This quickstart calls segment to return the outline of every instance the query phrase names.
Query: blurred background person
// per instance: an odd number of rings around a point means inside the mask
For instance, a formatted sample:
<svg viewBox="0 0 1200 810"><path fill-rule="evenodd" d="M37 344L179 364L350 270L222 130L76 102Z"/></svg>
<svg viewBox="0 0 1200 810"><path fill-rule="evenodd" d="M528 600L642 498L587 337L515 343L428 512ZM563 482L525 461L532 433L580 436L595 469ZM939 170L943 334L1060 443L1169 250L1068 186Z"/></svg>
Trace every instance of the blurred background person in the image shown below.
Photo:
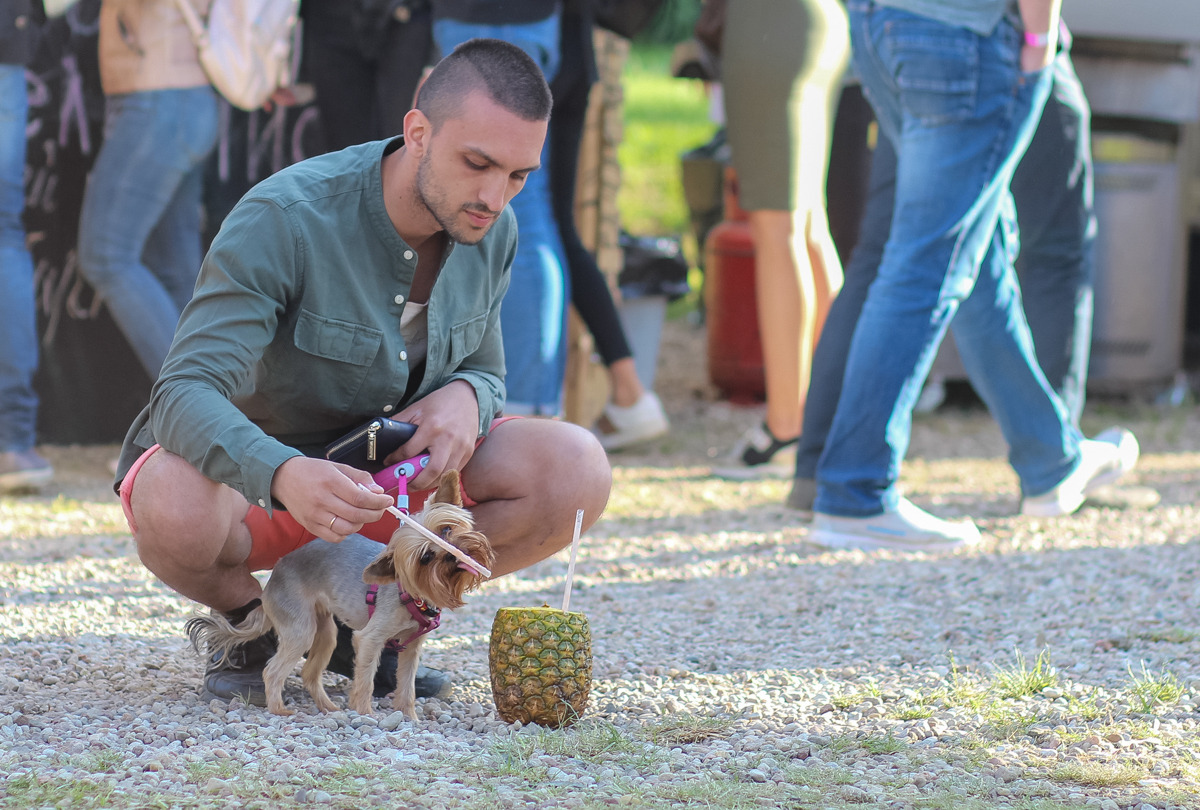
<svg viewBox="0 0 1200 810"><path fill-rule="evenodd" d="M1065 46L1054 62L1052 91L1032 140L1015 173L1012 186L1020 235L1020 251L1016 263L1022 302L1041 369L1077 426L1084 407L1092 325L1094 246L1097 228L1093 202L1093 168L1090 147L1090 108ZM815 493L816 467L837 408L849 346L870 284L875 279L890 229L896 181L896 154L889 138L880 137L873 155L868 196L859 239L846 266L845 284L832 306L814 356L813 375L797 454L795 479L786 503L797 510L811 510Z"/></svg>
<svg viewBox="0 0 1200 810"><path fill-rule="evenodd" d="M754 248L757 312L763 353L767 414L763 424L750 432L722 465L713 468L717 475L741 479L770 474L790 476L794 465L794 448L801 429L809 383L813 350L831 301L842 283L842 270L827 222L825 188L836 96L850 57L846 12L839 0L727 0L720 66L728 140L737 177L739 206L748 213Z"/></svg>
<svg viewBox="0 0 1200 810"><path fill-rule="evenodd" d="M33 57L38 31L44 16L41 0L0 0L0 493L44 486L54 477L52 467L35 449L38 397L32 383L38 360L33 261L27 247L22 217L25 201L24 186L28 100L25 67Z"/></svg>
<svg viewBox="0 0 1200 810"><path fill-rule="evenodd" d="M576 227L575 206L578 160L592 85L599 79L594 46L593 0L565 0L561 18L561 65L551 85L553 104L548 135L550 161L548 165L555 223L562 243L570 284L570 300L592 336L609 378L610 396L594 429L606 451L619 450L661 436L670 429L658 395L643 386L607 279L592 254L584 245Z"/></svg>
<svg viewBox="0 0 1200 810"><path fill-rule="evenodd" d="M326 151L334 151L363 142L400 135L404 115L412 108L415 93L424 70L433 60L432 21L429 0L357 0L349 5L339 0L302 0L299 13L304 21L302 52L306 74L314 89Z"/></svg>
<svg viewBox="0 0 1200 810"><path fill-rule="evenodd" d="M507 397L504 412L510 415L561 416L566 359L566 305L570 294L563 249L551 199L549 169L549 137L541 155L541 166L518 179L524 186L509 205L518 220L519 235L516 255L512 263L510 287L504 298L501 317L505 356ZM541 68L548 82L553 81L560 65L560 0L432 0L434 41L439 54L445 55L470 38L487 37L503 40L523 49Z"/></svg>
<svg viewBox="0 0 1200 810"><path fill-rule="evenodd" d="M149 377L155 380L170 346L181 310L190 299L202 257L202 198L204 165L217 140L218 99L199 62L195 45L174 0L103 0L99 21L99 63L105 98L104 141L87 180L81 216L78 247L80 273L97 291ZM203 19L210 0L191 0Z"/></svg>

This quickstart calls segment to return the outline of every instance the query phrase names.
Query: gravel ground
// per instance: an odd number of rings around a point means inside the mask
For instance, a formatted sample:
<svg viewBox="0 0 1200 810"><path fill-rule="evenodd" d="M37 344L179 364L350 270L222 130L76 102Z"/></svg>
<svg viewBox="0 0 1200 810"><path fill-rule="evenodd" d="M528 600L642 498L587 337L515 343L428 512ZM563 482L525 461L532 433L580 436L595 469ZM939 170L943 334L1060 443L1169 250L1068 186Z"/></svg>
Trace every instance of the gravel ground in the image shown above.
<svg viewBox="0 0 1200 810"><path fill-rule="evenodd" d="M159 585L140 565L104 470L114 447L45 448L61 474L41 495L0 499L0 807L511 807L1060 808L1200 808L1200 641L1197 537L1200 533L1200 415L1193 404L1177 410L1093 403L1084 422L1089 433L1119 420L1137 432L1145 454L1135 478L1163 495L1154 510L1088 507L1069 519L1016 518L1016 488L998 431L979 409L949 408L918 420L904 482L914 501L943 515L971 514L986 533L983 546L951 555L827 552L808 543L806 523L782 506L785 482L730 483L709 477L706 466L762 414L716 401L703 378L703 336L682 324L667 325L658 387L674 421L672 435L641 453L614 457L616 486L606 517L584 538L571 605L589 616L594 638L594 686L589 709L576 727L563 731L508 726L496 718L487 679L486 638L497 607L561 602L567 554L487 585L426 643L425 661L455 675L451 698L418 701L423 720L411 724L383 705L370 717L343 711L321 716L293 677L287 695L301 713L286 719L240 704L202 701L198 689L202 663L185 643L182 627L193 605ZM328 674L332 696L341 704L345 680Z"/></svg>

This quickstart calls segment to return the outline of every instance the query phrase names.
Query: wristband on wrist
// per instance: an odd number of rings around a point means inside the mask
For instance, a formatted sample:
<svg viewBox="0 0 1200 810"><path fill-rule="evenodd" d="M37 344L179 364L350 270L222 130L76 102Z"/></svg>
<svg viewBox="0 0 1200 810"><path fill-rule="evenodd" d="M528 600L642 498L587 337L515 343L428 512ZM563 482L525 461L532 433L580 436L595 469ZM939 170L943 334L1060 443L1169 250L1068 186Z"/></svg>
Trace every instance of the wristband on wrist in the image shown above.
<svg viewBox="0 0 1200 810"><path fill-rule="evenodd" d="M1030 47L1043 48L1049 46L1049 33L1034 33L1029 31L1025 31L1023 36L1025 45Z"/></svg>

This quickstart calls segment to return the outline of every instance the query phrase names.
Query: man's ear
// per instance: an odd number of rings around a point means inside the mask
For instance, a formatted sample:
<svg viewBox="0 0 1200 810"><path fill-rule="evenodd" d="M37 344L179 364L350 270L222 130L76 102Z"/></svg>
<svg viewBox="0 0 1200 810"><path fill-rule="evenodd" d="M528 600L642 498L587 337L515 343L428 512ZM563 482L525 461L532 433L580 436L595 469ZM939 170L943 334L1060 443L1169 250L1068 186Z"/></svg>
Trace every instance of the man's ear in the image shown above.
<svg viewBox="0 0 1200 810"><path fill-rule="evenodd" d="M389 546L374 560L367 566L363 573L363 581L367 584L378 584L383 585L395 583L398 579L394 563L394 552Z"/></svg>
<svg viewBox="0 0 1200 810"><path fill-rule="evenodd" d="M453 468L444 472L439 482L439 486L433 497L431 502L449 503L460 508L463 504L461 494L461 480L459 472Z"/></svg>
<svg viewBox="0 0 1200 810"><path fill-rule="evenodd" d="M428 148L429 139L432 135L433 129L432 123L422 111L414 108L405 114L403 121L403 131L405 138L405 147L411 153L418 156L424 153Z"/></svg>

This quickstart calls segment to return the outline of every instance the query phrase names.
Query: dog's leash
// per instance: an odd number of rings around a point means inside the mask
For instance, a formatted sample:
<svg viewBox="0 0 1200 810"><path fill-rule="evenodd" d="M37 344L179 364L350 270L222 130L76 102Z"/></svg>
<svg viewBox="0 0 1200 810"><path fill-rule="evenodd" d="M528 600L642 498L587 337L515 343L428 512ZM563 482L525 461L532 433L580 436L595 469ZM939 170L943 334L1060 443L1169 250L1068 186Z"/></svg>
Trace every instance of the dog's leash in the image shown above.
<svg viewBox="0 0 1200 810"><path fill-rule="evenodd" d="M397 581L396 586L399 592L400 601L408 610L413 620L417 622L418 628L402 642L390 638L385 646L398 652L402 652L417 639L439 627L440 623L440 609L412 596ZM404 523L411 526L419 526L416 522L409 519L409 507L408 484L428 463L429 455L424 454L393 465L392 472L398 484L397 505L390 510ZM366 601L369 620L373 615L376 608L379 586L371 583L366 594Z"/></svg>
<svg viewBox="0 0 1200 810"><path fill-rule="evenodd" d="M409 526L429 540L455 557L461 565L474 574L491 578L492 571L444 539L438 536L410 517L408 487L409 482L426 467L430 457L427 453L403 461L374 475L376 483L388 490L387 484L394 475L397 485L396 506L388 507L387 511L397 518L401 523Z"/></svg>

